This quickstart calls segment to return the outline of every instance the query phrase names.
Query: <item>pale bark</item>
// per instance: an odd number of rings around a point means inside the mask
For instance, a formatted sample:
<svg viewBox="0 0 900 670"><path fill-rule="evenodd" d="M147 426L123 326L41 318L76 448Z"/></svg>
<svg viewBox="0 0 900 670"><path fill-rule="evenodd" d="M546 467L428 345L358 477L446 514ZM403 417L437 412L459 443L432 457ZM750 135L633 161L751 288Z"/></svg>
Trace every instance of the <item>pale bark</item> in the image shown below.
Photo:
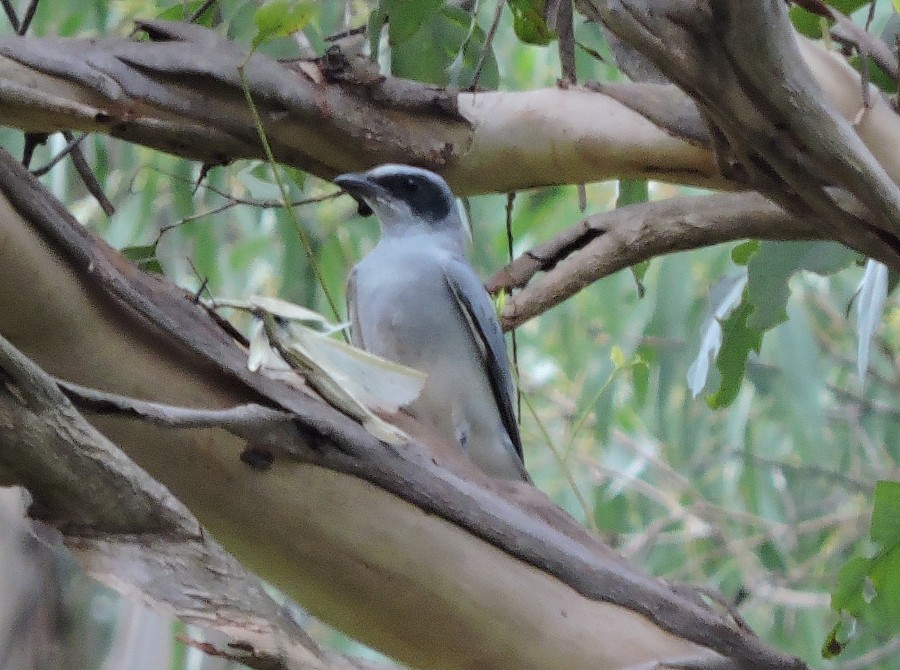
<svg viewBox="0 0 900 670"><path fill-rule="evenodd" d="M859 101L855 106L862 116L857 127L816 80L815 73L825 69L833 76L838 66L805 41L798 42L781 0L746 2L728 0L688 3L677 0L612 0L580 3L588 14L605 24L645 56L696 102L710 129L721 172L737 182L759 191L792 213L805 218L816 218L829 235L848 237L860 231L878 236L894 255L900 255L900 195L897 152L884 144L887 137L897 138L899 120L874 90L875 114L884 114L893 131L867 144L860 135L860 125L871 110L863 110ZM837 185L852 194L868 211L864 218L846 210L826 188ZM837 76L825 78L835 85ZM814 64L808 67L803 54ZM861 100L861 86L855 100Z"/></svg>
<svg viewBox="0 0 900 670"><path fill-rule="evenodd" d="M682 661L695 668L801 668L802 662L769 649L731 618L690 592L644 576L623 562L533 490L493 483L415 442L392 450L323 402L247 371L243 347L187 295L158 278L144 275L84 231L5 153L0 161L0 333L52 375L120 394L187 407L217 409L254 403L293 413L296 430L265 444L275 459L266 471L253 470L239 458L248 442L219 428L164 429L122 417L93 417L90 422L128 455L124 460L109 443L99 465L132 461L174 494L239 560L325 620L406 663L433 668L635 668ZM900 123L882 101L860 116L860 79L818 48L797 47L778 0L763 2L584 2L586 13L606 22L689 93L699 107L670 87L606 87L603 93L576 88L514 93L455 93L382 77L358 65L333 58L292 68L258 55L247 61L246 74L277 159L323 177L389 160L424 164L444 173L460 195L629 176L731 188L755 188L784 206L792 217L761 204L745 222L729 211L747 200L723 196L724 217L711 211L702 230L677 208L622 211L623 229L612 236L596 221L555 246L551 272L511 302L519 322L622 264L613 254L635 259L666 252L739 237L838 239L896 267L900 235L900 153L890 151ZM36 132L69 128L100 132L213 164L263 156L237 77L244 50L204 29L178 24L146 23L152 41L0 39L0 122ZM35 415L40 393L19 377L17 395L3 392L5 416L32 422L34 433L0 432L0 469L10 481L29 483L37 504L33 513L65 528L90 511L89 526L130 498L129 483L86 507L62 499L38 475L53 471L67 487L78 486L67 470L38 462L41 429L91 428L59 398ZM115 545L90 547L98 569L128 577L128 567L148 558L117 536ZM189 525L191 543L201 535L198 524L148 481L156 496L137 510L157 533L173 514ZM671 115L651 107L660 94L678 102ZM771 85L772 70L783 76L788 94ZM761 54L750 37L774 36ZM650 226L647 211L661 215L668 227ZM562 260L573 246L585 255ZM171 563L149 568L169 575Z"/></svg>
<svg viewBox="0 0 900 670"><path fill-rule="evenodd" d="M11 157L3 156L0 172L0 287L0 332L55 375L104 390L191 407L220 408L256 402L296 414L296 435L283 438L269 470L255 471L239 458L247 443L218 428L166 430L124 418L96 417L91 420L134 461L169 489L237 559L325 620L402 661L420 667L446 668L571 667L624 668L675 660L690 660L689 667L803 667L800 662L772 651L730 618L689 591L645 576L623 562L533 489L492 482L412 443L396 450L378 442L351 420L317 400L246 370L245 352L184 292L136 269L77 225ZM39 476L48 467L28 458L28 449L9 460L17 432L2 435L5 479L26 480L37 502L36 512L63 527L82 507L58 503ZM100 552L117 559L103 565L116 572L137 556L127 543ZM96 502L100 509L121 505L121 495ZM159 512L142 517L159 527Z"/></svg>
<svg viewBox="0 0 900 670"><path fill-rule="evenodd" d="M380 76L367 61L326 58L297 67L254 54L246 63L245 71L251 96L259 107L267 137L278 160L325 178L387 161L422 164L445 174L459 195L600 180L623 174L721 187L728 183L717 176L714 159L708 150L674 138L611 97L574 88L502 93L462 93ZM238 159L265 157L241 87L238 69L246 59L246 49L201 27L176 23L143 22L154 41L139 42L123 39L91 40L7 37L0 40L0 123L35 132L49 132L65 128L103 133L214 165Z"/></svg>

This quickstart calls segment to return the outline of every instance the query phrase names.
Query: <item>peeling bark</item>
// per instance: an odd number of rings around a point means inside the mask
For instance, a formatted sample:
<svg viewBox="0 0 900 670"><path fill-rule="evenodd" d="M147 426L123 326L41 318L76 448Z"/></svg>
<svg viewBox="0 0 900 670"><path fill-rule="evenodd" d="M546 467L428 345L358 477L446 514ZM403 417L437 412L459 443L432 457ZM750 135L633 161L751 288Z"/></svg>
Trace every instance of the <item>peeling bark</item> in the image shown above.
<svg viewBox="0 0 900 670"><path fill-rule="evenodd" d="M796 216L817 219L833 239L847 239L862 231L877 236L894 255L900 255L900 190L897 172L890 169L899 160L874 143L867 144L818 82L804 55L815 63L821 60L816 48L797 38L787 17L785 4L779 0L751 3L740 0L712 0L688 4L674 0L613 0L581 3L588 15L603 23L649 59L696 102L710 130L722 174L766 195ZM843 207L826 187L839 185L865 206L867 216L861 217ZM873 97L879 115L891 112L875 90ZM884 165L874 153L884 155Z"/></svg>
<svg viewBox="0 0 900 670"><path fill-rule="evenodd" d="M491 191L502 192L548 184L580 183L627 175L717 187L729 185L719 176L711 153L663 131L611 97L577 88L514 92L461 93L379 75L367 61L351 61L333 53L315 62L284 64L254 53L244 67L250 90L277 160L326 178L385 162L417 163L444 174L459 195ZM238 68L246 59L245 48L196 25L148 21L140 24L152 40L35 38L0 38L0 123L35 132L51 132L65 128L102 133L214 165L242 158L265 158L240 84Z"/></svg>
<svg viewBox="0 0 900 670"><path fill-rule="evenodd" d="M617 271L664 254L746 239L775 240L800 240L833 239L833 234L807 219L793 216L757 193L672 198L662 201L637 204L588 217L550 240L527 251L492 276L487 283L488 291L523 289L507 298L500 318L504 329L511 329L559 304L590 284ZM895 271L900 272L900 258L884 245L882 239L868 231L841 231L839 238L847 246L884 263ZM861 217L866 215L849 194L833 193L834 200Z"/></svg>
<svg viewBox="0 0 900 670"><path fill-rule="evenodd" d="M218 429L167 431L126 419L97 418L92 422L140 466L174 493L238 559L329 623L409 664L436 668L577 667L620 668L682 660L690 667L741 668L802 668L801 662L771 649L695 593L646 576L624 562L533 489L461 472L415 442L398 450L379 443L354 422L315 399L247 371L243 351L191 297L160 279L143 274L81 228L9 155L0 155L0 263L3 310L0 331L53 373L85 385L147 399L193 407L222 408L250 402L295 413L298 428L292 444L264 471L253 470L240 460L243 442ZM40 513L65 530L82 510L60 506L38 475L44 468L20 449L13 460L2 460L6 480L27 481ZM0 433L3 456L27 432ZM27 401L27 384L16 385ZM13 395L5 401L13 406L22 401Z"/></svg>

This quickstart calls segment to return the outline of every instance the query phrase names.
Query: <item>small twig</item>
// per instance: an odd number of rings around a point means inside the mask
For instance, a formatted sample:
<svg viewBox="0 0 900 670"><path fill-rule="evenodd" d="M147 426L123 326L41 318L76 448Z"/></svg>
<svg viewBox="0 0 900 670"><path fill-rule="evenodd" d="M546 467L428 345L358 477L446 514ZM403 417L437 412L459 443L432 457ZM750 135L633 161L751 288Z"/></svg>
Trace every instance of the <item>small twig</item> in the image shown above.
<svg viewBox="0 0 900 670"><path fill-rule="evenodd" d="M507 240L508 262L512 263L513 257L513 249L514 239L512 229L512 214L516 193L511 192L507 194L507 200L505 210L505 223ZM516 329L511 329L512 358L512 362L515 373L515 377L518 382L520 375L518 355L518 348L517 333ZM517 382L516 387L516 405L518 420L521 425L522 413L522 398L521 385Z"/></svg>
<svg viewBox="0 0 900 670"><path fill-rule="evenodd" d="M322 195L291 201L286 204L281 200L260 200L236 196L210 184L201 182L196 184L196 187L205 189L224 198L234 205L242 204L263 209L290 207L296 207L320 203L343 195L344 191L338 190ZM156 171L169 179L194 186L194 182L179 175L161 170Z"/></svg>
<svg viewBox="0 0 900 670"><path fill-rule="evenodd" d="M582 509L584 515L587 528L595 533L599 533L592 508L580 490L571 471L554 443L553 439L546 427L539 417L534 407L527 397L523 393L522 400L537 425L548 448L554 457L575 497Z"/></svg>
<svg viewBox="0 0 900 670"><path fill-rule="evenodd" d="M79 144L87 137L88 133L82 133L80 136L72 138L63 149L54 156L44 166L30 170L31 174L37 177L43 176L66 156L70 154L75 148Z"/></svg>
<svg viewBox="0 0 900 670"><path fill-rule="evenodd" d="M877 0L872 0L870 3L867 18L865 24L865 31L869 32L874 17L876 5Z"/></svg>
<svg viewBox="0 0 900 670"><path fill-rule="evenodd" d="M498 0L494 15L492 21L485 39L484 46L473 74L473 78L469 88L473 91L477 89L478 83L488 55L490 52L493 40L496 34L502 14L502 11L505 4L505 0Z"/></svg>
<svg viewBox="0 0 900 670"><path fill-rule="evenodd" d="M187 19L186 23L193 23L197 21L209 8L217 2L217 0L206 0L201 6L197 8L191 16Z"/></svg>
<svg viewBox="0 0 900 670"><path fill-rule="evenodd" d="M114 415L143 420L164 427L178 429L221 428L256 445L285 450L285 446L296 441L297 426L294 415L289 412L251 403L223 409L197 409L141 400L121 395L101 391L56 379L56 384L79 410L102 415Z"/></svg>
<svg viewBox="0 0 900 670"><path fill-rule="evenodd" d="M854 492L868 496L872 494L873 486L857 480L845 474L812 464L804 464L800 465L788 463L780 460L759 456L744 449L733 449L725 453L743 459L758 467L792 473L792 476L824 479L834 482Z"/></svg>
<svg viewBox="0 0 900 670"><path fill-rule="evenodd" d="M573 5L572 0L561 0L558 5L558 12L555 17L553 28L558 36L558 48L563 81L569 84L573 84L577 82L575 51Z"/></svg>
<svg viewBox="0 0 900 670"><path fill-rule="evenodd" d="M214 297L208 287L210 278L201 274L191 258L186 259L195 277L199 282L199 286L194 295L194 302L199 304L201 295L206 292L210 300L214 300Z"/></svg>
<svg viewBox="0 0 900 670"><path fill-rule="evenodd" d="M349 29L324 37L323 41L330 43L349 37L365 33L367 30L367 25L364 25Z"/></svg>
<svg viewBox="0 0 900 670"><path fill-rule="evenodd" d="M201 184L202 187L226 199L231 203L235 205L239 204L257 207L263 209L290 207L297 207L324 202L335 198L343 194L343 191L339 190L326 194L293 201L286 203L280 200L257 200L249 198L244 198L232 195L208 184Z"/></svg>
<svg viewBox="0 0 900 670"><path fill-rule="evenodd" d="M15 9L9 0L1 0L3 8L14 32L18 34L20 25Z"/></svg>
<svg viewBox="0 0 900 670"><path fill-rule="evenodd" d="M844 43L853 43L860 52L864 51L888 74L898 73L898 59L895 53L892 53L890 47L877 37L856 25L850 18L834 8L821 4L815 11L821 15L827 16L836 22L831 32L834 38ZM870 7L874 7L874 2Z"/></svg>
<svg viewBox="0 0 900 670"><path fill-rule="evenodd" d="M869 61L869 54L867 49L864 44L860 44L856 47L860 59L859 64L861 90L864 110L870 110L872 106L869 86L870 82ZM855 123L859 123L858 119Z"/></svg>
<svg viewBox="0 0 900 670"><path fill-rule="evenodd" d="M107 216L112 216L116 209L106 196L102 187L97 180L77 143L76 142L70 152L74 167L91 195L96 199ZM66 130L61 132L66 139L70 143L74 142L74 137L71 131Z"/></svg>
<svg viewBox="0 0 900 670"><path fill-rule="evenodd" d="M232 201L211 209L185 217L177 222L163 226L161 226L154 242L154 246L159 243L164 234L187 223L220 213L236 206Z"/></svg>
<svg viewBox="0 0 900 670"><path fill-rule="evenodd" d="M16 33L21 36L26 33L35 15L39 0L31 0L21 21L21 23Z"/></svg>
<svg viewBox="0 0 900 670"><path fill-rule="evenodd" d="M252 98L245 71L245 65L253 52L249 52L246 59L238 68L238 72L242 89L266 156L284 203L288 203L287 190L281 177L257 107ZM313 250L312 244L307 233L295 215L292 208L287 207L286 211L293 224L306 253L311 268L331 310L336 321L340 321L340 313L319 266ZM345 341L350 342L346 331L342 331Z"/></svg>

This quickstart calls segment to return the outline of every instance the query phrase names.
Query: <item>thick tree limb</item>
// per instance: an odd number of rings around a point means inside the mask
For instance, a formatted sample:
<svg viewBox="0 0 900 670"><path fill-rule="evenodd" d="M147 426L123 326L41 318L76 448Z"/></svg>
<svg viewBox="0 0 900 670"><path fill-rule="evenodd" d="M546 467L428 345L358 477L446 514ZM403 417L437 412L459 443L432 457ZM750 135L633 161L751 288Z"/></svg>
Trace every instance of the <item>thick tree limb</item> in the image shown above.
<svg viewBox="0 0 900 670"><path fill-rule="evenodd" d="M11 157L0 153L0 304L0 331L56 375L103 390L189 407L223 408L251 402L294 412L298 425L290 458L276 457L268 471L253 470L239 460L245 442L217 429L165 431L136 421L98 417L93 423L179 498L249 568L257 571L315 614L405 662L436 668L565 667L623 668L686 659L688 667L743 668L801 668L803 663L771 650L723 613L705 604L696 595L642 575L622 561L531 488L488 481L410 443L401 451L386 448L352 421L318 401L246 370L243 352L189 296L160 279L142 274L78 226ZM59 510L37 480L29 480L40 510Z"/></svg>
<svg viewBox="0 0 900 670"><path fill-rule="evenodd" d="M610 97L578 89L501 93L461 93L380 76L366 60L349 63L338 55L296 67L256 54L247 61L245 72L276 159L325 178L387 161L426 165L444 174L459 195L492 191L503 192L545 184L580 183L627 175L722 187L729 183L720 177L710 152L669 135ZM210 164L226 163L236 159L265 157L240 85L237 68L245 61L245 48L199 26L180 23L142 22L153 40L0 38L0 123L26 130L48 132L67 128L103 133Z"/></svg>
<svg viewBox="0 0 900 670"><path fill-rule="evenodd" d="M0 366L6 383L0 391L0 482L23 484L35 494L30 514L53 524L64 533L67 546L74 551L88 571L122 591L138 591L146 598L172 609L187 622L218 629L231 635L248 666L304 670L358 667L344 658L319 648L265 592L258 579L249 574L206 533L191 513L160 484L146 474L77 413L49 376L0 337Z"/></svg>
<svg viewBox="0 0 900 670"><path fill-rule="evenodd" d="M815 50L796 38L781 0L750 3L739 0L711 0L690 4L675 0L612 0L581 3L589 14L597 18L642 53L697 102L711 129L722 173L761 192L799 216L818 218L832 235L841 230L848 236L862 227L879 236L896 254L900 254L900 189L896 173L880 162L873 146L867 147L855 129L817 82L800 49L815 61ZM868 215L863 220L842 208L825 188L829 184L843 187L868 208ZM873 96L884 112L887 105L874 91ZM899 160L895 156L885 157L890 165Z"/></svg>

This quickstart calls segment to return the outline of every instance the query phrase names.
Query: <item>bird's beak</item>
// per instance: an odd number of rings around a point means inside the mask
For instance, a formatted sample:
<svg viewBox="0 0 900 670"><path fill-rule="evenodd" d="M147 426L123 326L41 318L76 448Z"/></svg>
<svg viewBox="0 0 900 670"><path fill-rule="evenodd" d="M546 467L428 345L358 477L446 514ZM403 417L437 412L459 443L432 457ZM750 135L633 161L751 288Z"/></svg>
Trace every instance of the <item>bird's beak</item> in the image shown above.
<svg viewBox="0 0 900 670"><path fill-rule="evenodd" d="M370 216L373 212L369 201L384 195L384 189L379 185L369 180L364 173L345 173L334 178L333 182L350 195L357 201L359 214L362 216Z"/></svg>

